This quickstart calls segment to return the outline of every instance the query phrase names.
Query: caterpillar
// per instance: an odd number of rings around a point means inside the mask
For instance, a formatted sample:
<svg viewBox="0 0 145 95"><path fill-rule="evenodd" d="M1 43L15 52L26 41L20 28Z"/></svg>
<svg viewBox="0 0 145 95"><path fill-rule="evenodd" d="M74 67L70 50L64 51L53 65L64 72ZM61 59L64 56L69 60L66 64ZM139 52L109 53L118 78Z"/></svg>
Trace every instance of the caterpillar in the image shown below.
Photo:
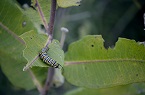
<svg viewBox="0 0 145 95"><path fill-rule="evenodd" d="M49 66L56 68L64 68L58 63L56 63L58 62L54 60L47 55L47 51L48 49L47 48L43 48L41 52L39 54L40 59L44 61L43 62L47 63Z"/></svg>

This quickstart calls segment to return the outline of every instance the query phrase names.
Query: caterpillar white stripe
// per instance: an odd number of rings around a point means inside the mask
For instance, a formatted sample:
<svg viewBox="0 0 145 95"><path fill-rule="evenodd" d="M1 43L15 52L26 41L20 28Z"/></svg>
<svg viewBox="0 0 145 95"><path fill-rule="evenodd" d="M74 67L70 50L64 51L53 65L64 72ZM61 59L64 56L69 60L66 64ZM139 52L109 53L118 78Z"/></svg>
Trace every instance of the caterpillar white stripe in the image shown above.
<svg viewBox="0 0 145 95"><path fill-rule="evenodd" d="M40 59L44 60L42 61L48 64L50 66L56 68L62 68L60 69L64 68L58 63L56 63L58 62L54 60L48 56L46 51L48 50L45 48L43 48L41 52L39 54Z"/></svg>

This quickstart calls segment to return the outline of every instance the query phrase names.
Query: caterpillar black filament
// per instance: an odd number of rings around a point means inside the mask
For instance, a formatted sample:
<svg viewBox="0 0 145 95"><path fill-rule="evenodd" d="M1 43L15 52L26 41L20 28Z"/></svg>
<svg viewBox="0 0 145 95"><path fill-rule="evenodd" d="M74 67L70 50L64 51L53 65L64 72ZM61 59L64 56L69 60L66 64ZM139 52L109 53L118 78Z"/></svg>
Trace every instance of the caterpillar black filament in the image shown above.
<svg viewBox="0 0 145 95"><path fill-rule="evenodd" d="M48 50L45 48L43 48L41 52L39 54L40 59L41 59L50 66L55 68L59 68L63 69L63 67L58 63L56 63L58 62L54 60L48 56L46 51Z"/></svg>

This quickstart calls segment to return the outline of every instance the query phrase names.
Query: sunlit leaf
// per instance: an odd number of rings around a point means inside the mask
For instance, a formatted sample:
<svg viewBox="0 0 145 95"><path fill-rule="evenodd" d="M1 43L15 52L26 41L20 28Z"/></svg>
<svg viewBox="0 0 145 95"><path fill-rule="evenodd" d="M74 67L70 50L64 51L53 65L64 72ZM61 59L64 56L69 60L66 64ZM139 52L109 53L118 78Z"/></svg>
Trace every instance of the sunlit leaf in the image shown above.
<svg viewBox="0 0 145 95"><path fill-rule="evenodd" d="M34 66L45 67L49 67L49 65L45 64L38 56L41 51L42 48L44 48L47 40L47 35L41 34L37 34L36 32L32 31L25 33L22 35L21 36L22 40L23 38L26 43L26 47L24 51L22 52L24 52L24 56L27 60L28 62L25 68L27 69L28 66L28 68ZM59 42L57 40L53 40L51 44L47 47L49 47L48 54L52 59L57 61L57 62L63 66L64 62L64 54L62 50L61 49ZM36 60L36 61L33 60L37 59ZM34 61L34 63L31 62ZM32 64L32 65L29 64L33 63Z"/></svg>
<svg viewBox="0 0 145 95"><path fill-rule="evenodd" d="M74 6L79 6L81 1L82 0L57 0L57 3L59 7L65 7L63 8L67 7Z"/></svg>
<svg viewBox="0 0 145 95"><path fill-rule="evenodd" d="M24 41L18 36L20 35L31 30L37 31L35 26L36 25L31 22L30 18L21 11L19 6L15 0L1 0L0 3L0 62L1 68L3 72L5 75L14 86L22 88L28 90L35 88L34 83L33 85L32 77L29 72L30 70L28 72L24 72L22 68L26 65L27 61L23 56L23 49L25 48L25 44ZM47 68L46 68L42 70L37 68L38 69L33 68L35 69L32 69L33 75L36 79L41 85L46 77L45 71L46 72L47 72ZM39 74L41 71L41 75Z"/></svg>
<svg viewBox="0 0 145 95"><path fill-rule="evenodd" d="M118 85L129 84L129 83L145 81L145 53L145 49L144 45L140 45L133 40L131 40L123 38L119 38L114 48L109 48L108 50L104 48L103 43L104 41L101 36L93 36L89 35L91 36L87 36L80 40L76 42L75 42L69 46L69 49L65 56L66 56L65 61L65 70L64 75L69 82L77 86L79 86L91 88L101 88L110 87Z"/></svg>
<svg viewBox="0 0 145 95"><path fill-rule="evenodd" d="M0 0L0 62L1 68L3 72L5 75L14 86L26 89L31 89L35 88L35 87L28 72L24 72L22 71L24 64L25 66L26 61L23 57L22 54L22 50L23 50L25 46L22 40L23 39L20 39L18 35L22 34L22 33L26 32L31 29L35 30L35 29L32 24L27 18L28 17L23 17L23 15L16 6L16 2L15 4L14 0ZM23 22L25 22L25 25L23 25Z"/></svg>

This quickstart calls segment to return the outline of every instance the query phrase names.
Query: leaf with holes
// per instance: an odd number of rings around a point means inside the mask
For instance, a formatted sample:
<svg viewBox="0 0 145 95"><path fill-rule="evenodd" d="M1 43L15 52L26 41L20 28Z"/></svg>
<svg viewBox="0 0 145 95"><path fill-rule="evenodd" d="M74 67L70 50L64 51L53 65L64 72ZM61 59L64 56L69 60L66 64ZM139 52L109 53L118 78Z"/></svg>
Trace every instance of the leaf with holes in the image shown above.
<svg viewBox="0 0 145 95"><path fill-rule="evenodd" d="M65 56L65 70L64 75L67 80L71 83L75 85L90 88L104 88L109 87L126 84L137 82L145 81L145 49L144 45L140 45L133 40L131 40L123 38L119 38L119 39L116 43L115 47L113 49L109 48L108 50L104 48L103 43L104 41L101 36L93 36L89 35L80 40L76 42L75 42L69 46L69 49Z"/></svg>
<svg viewBox="0 0 145 95"><path fill-rule="evenodd" d="M47 40L47 35L39 34L35 33L37 32L31 31L26 33L25 33L20 36L26 43L26 47L23 52L24 56L27 60L28 62L25 68L24 69L24 70L28 69L28 68L33 66L44 67L49 67L49 65L47 65L38 57L40 56L38 56L41 51L42 47L43 49L45 45ZM57 40L53 40L51 44L48 46L49 48L48 52L47 52L50 57L54 60L58 61L57 62L63 66L64 62L64 54L63 49L62 51L59 43Z"/></svg>
<svg viewBox="0 0 145 95"><path fill-rule="evenodd" d="M79 6L81 1L82 0L57 0L57 3L59 7L63 7L64 8L74 6Z"/></svg>
<svg viewBox="0 0 145 95"><path fill-rule="evenodd" d="M48 26L47 25L49 21L50 14L49 10L50 12L50 0L33 0L29 2L25 1L24 2L26 3L21 4L21 8L20 6L17 6L21 11L24 15L28 17L38 31L39 32L40 32L43 30L40 28L42 28L44 24L44 28L47 29L48 29ZM32 4L28 4L30 3L32 2ZM41 27L39 26L41 25Z"/></svg>

